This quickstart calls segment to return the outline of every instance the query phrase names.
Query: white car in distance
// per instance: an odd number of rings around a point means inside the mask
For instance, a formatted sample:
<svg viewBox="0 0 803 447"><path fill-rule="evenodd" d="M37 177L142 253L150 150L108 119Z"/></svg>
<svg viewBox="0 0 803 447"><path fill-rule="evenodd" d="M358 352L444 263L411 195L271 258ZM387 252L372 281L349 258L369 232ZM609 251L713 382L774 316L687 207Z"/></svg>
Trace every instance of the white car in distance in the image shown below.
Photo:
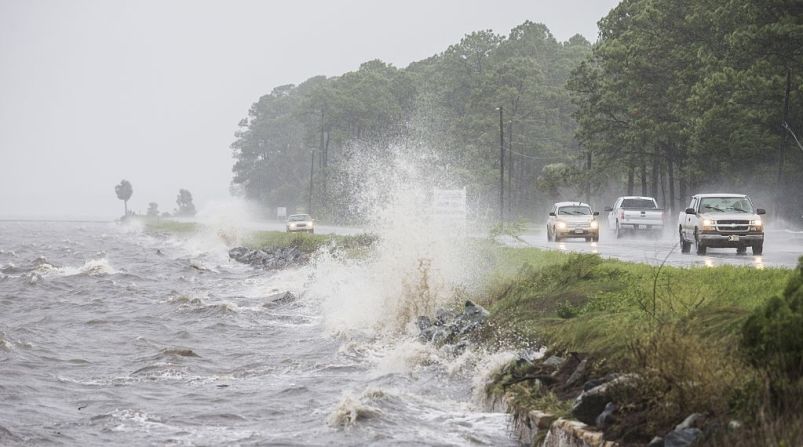
<svg viewBox="0 0 803 447"><path fill-rule="evenodd" d="M578 202L558 202L553 205L546 223L547 235L549 241L559 241L565 238L585 238L586 241L593 241L595 242L599 240L599 223L596 217L600 213L593 211L589 204Z"/></svg>
<svg viewBox="0 0 803 447"><path fill-rule="evenodd" d="M296 214L288 217L286 225L287 232L305 232L314 233L314 221L310 215L306 214Z"/></svg>

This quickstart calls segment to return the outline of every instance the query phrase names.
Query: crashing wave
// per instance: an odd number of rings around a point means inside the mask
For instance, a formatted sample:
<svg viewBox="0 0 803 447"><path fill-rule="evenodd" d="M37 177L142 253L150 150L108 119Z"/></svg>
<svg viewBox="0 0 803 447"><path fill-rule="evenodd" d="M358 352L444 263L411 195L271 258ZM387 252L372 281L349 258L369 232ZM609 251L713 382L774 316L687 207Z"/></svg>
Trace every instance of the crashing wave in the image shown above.
<svg viewBox="0 0 803 447"><path fill-rule="evenodd" d="M368 404L363 401L377 400L384 397L384 393L372 390L363 394L360 398L356 398L349 394L346 394L337 405L334 410L329 416L328 421L329 425L335 427L343 427L347 428L356 425L359 421L378 417L383 414L382 410Z"/></svg>

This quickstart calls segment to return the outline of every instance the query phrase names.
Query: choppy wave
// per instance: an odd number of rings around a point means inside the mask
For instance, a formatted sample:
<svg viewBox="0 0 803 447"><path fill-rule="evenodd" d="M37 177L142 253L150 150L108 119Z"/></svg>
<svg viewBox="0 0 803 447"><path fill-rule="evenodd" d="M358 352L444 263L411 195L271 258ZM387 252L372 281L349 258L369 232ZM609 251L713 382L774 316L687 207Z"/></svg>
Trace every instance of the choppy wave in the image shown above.
<svg viewBox="0 0 803 447"><path fill-rule="evenodd" d="M330 426L347 428L355 425L360 421L379 417L383 415L383 410L371 405L371 402L385 397L384 393L374 390L370 390L357 397L348 393L344 395L329 416L327 421Z"/></svg>

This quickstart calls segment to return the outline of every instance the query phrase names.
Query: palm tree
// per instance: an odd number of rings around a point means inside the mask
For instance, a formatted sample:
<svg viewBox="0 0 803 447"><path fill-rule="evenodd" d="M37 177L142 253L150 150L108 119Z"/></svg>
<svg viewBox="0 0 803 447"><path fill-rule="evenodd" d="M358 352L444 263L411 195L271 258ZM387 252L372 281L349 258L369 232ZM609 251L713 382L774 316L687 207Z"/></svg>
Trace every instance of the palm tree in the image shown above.
<svg viewBox="0 0 803 447"><path fill-rule="evenodd" d="M120 184L115 186L115 191L118 198L119 199L124 201L125 216L128 216L127 202L131 197L133 193L133 189L131 184L128 180L123 179Z"/></svg>

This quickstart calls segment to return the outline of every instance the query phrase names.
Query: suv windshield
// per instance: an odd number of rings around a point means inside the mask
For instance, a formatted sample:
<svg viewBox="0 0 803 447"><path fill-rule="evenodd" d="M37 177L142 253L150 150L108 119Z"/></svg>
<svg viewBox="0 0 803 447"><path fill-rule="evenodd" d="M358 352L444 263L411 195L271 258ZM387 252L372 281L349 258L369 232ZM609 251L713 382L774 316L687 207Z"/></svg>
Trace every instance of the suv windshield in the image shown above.
<svg viewBox="0 0 803 447"><path fill-rule="evenodd" d="M293 222L302 221L308 221L312 218L308 215L301 214L303 215L291 215L288 219L288 220Z"/></svg>
<svg viewBox="0 0 803 447"><path fill-rule="evenodd" d="M623 199L621 206L621 208L643 208L652 209L657 208L656 204L652 200L648 199Z"/></svg>
<svg viewBox="0 0 803 447"><path fill-rule="evenodd" d="M730 213L734 212L739 213L752 213L753 211L752 205L747 197L707 197L701 199L700 206L700 212L726 212Z"/></svg>
<svg viewBox="0 0 803 447"><path fill-rule="evenodd" d="M591 215L592 213L590 208L586 206L568 206L564 207L559 207L557 214L560 215Z"/></svg>

